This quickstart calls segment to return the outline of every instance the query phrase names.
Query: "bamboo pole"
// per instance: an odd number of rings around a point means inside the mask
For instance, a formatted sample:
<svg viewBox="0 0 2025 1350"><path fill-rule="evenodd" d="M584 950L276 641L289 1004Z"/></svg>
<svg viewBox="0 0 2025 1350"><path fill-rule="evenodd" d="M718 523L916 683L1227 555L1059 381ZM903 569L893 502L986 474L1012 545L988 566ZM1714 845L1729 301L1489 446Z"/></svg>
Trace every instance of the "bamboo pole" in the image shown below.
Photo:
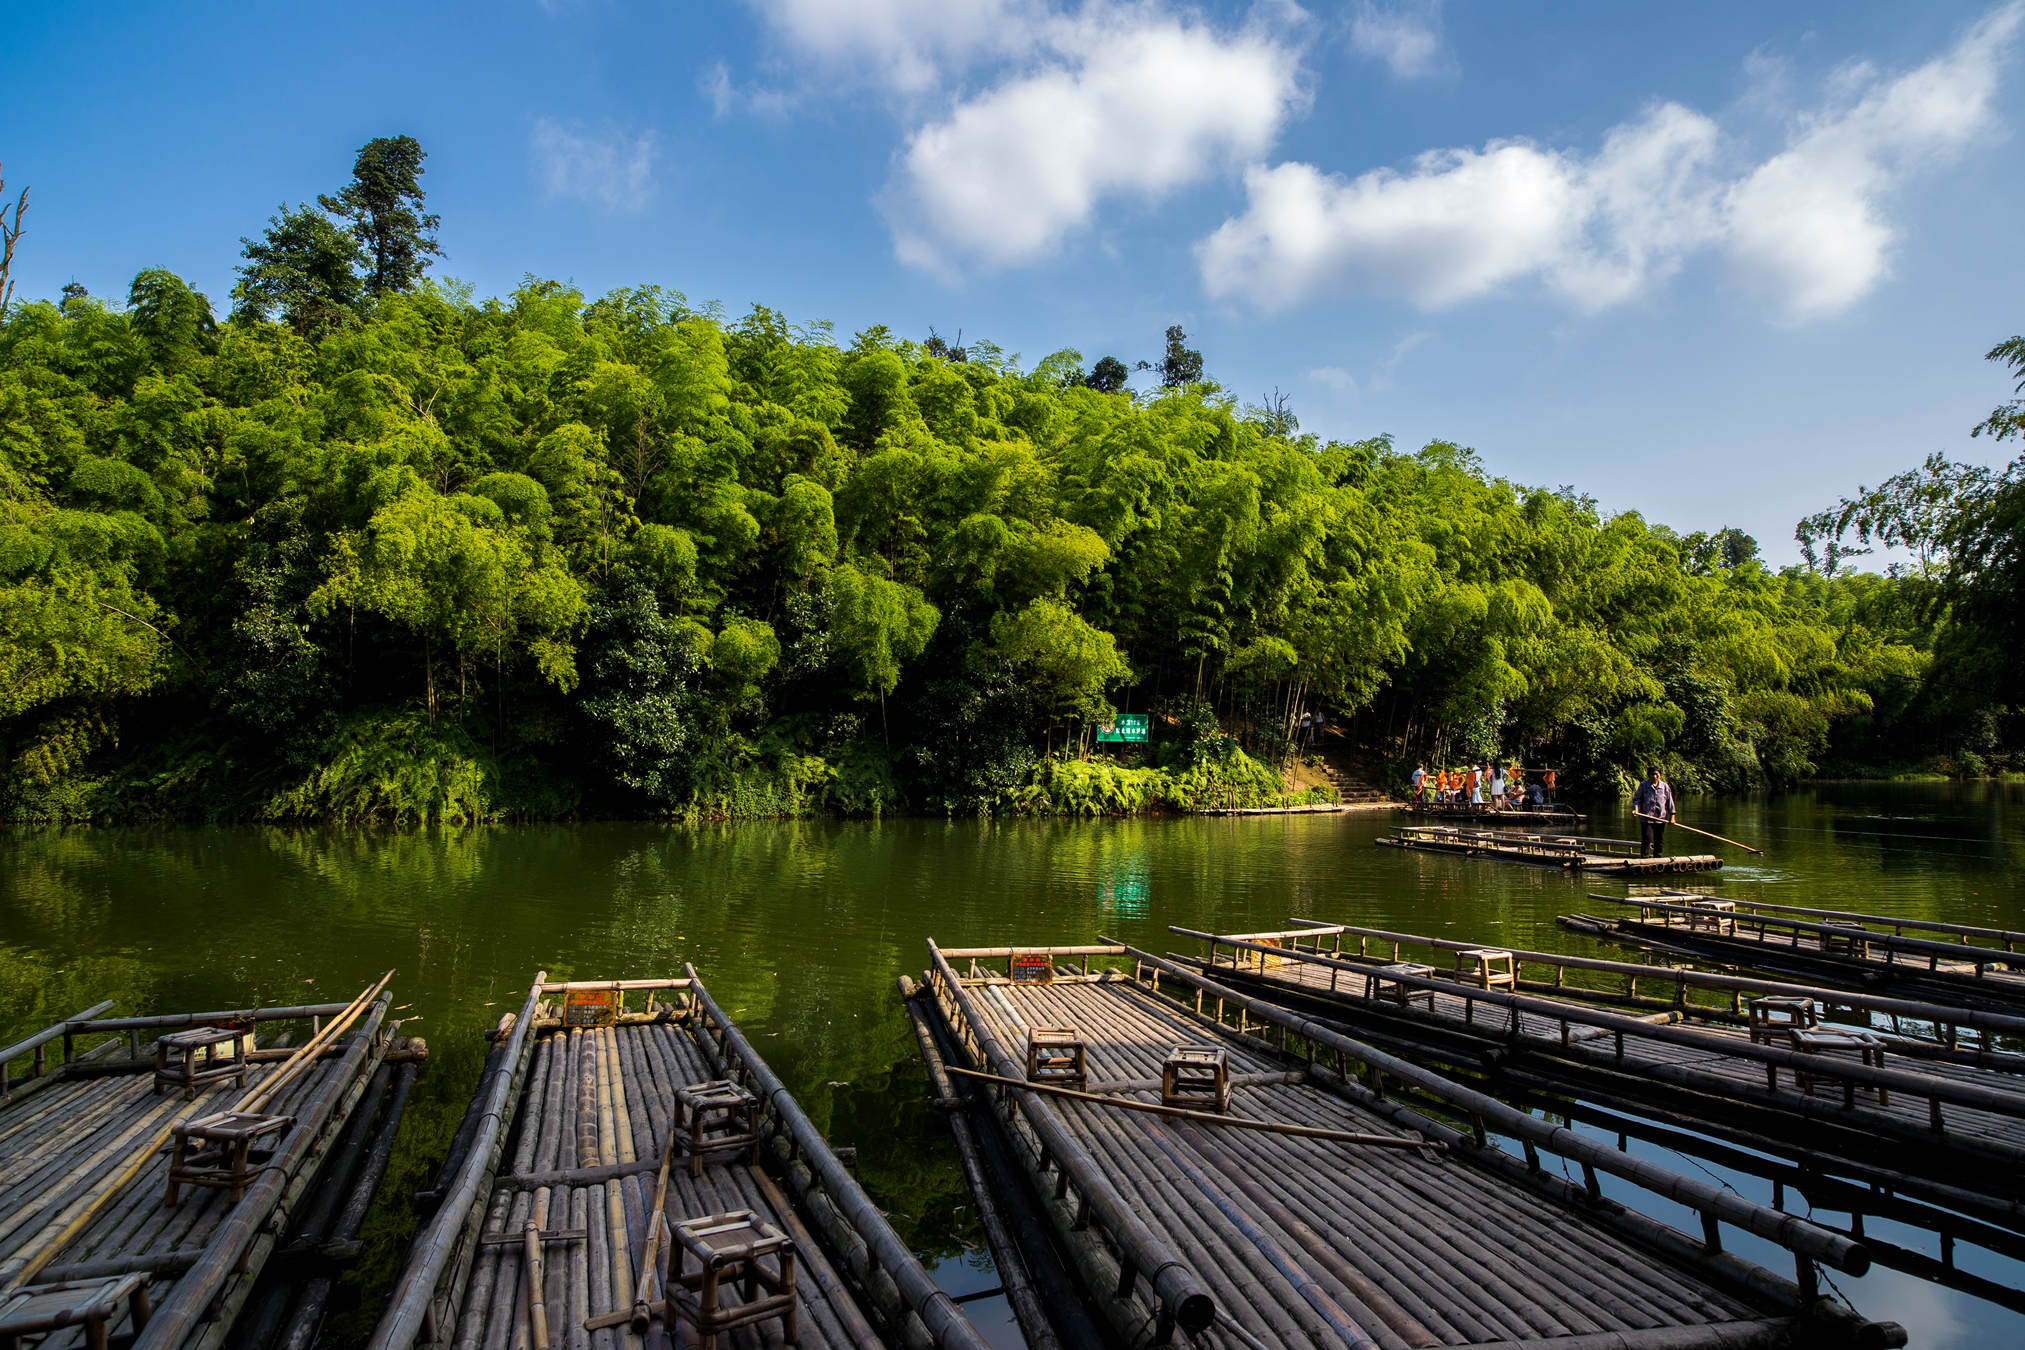
<svg viewBox="0 0 2025 1350"><path fill-rule="evenodd" d="M1765 851L1699 828L1683 824L1675 820L1666 820L1634 810L1633 814L1638 818L1656 824L1667 825L1719 841L1744 850L1755 855L1763 856Z"/></svg>
<svg viewBox="0 0 2025 1350"><path fill-rule="evenodd" d="M483 1090L484 1112L464 1168L434 1216L417 1236L408 1261L369 1343L369 1350L405 1350L418 1336L437 1284L453 1254L457 1238L470 1222L483 1218L473 1212L486 1180L496 1169L514 1099L534 1043L531 1025L538 1007L546 972L538 972L508 1039L508 1050L499 1070Z"/></svg>
<svg viewBox="0 0 2025 1350"><path fill-rule="evenodd" d="M947 1072L1021 1091L1034 1092L1120 1109L1198 1123L1360 1145L1441 1152L1441 1147L1423 1139L1302 1126L1283 1122L1212 1113L1104 1095L950 1066Z"/></svg>
<svg viewBox="0 0 2025 1350"><path fill-rule="evenodd" d="M1028 1121L1065 1172L1073 1172L1083 1193L1113 1235L1133 1269L1152 1282L1165 1309L1184 1330L1196 1335L1216 1319L1216 1302L1200 1288L1196 1275L1178 1261L1043 1102L1030 1100L1024 1104ZM997 1041L941 951L930 938L928 945L933 966L948 994L967 1022L988 1066L1009 1077L1015 1062Z"/></svg>
<svg viewBox="0 0 2025 1350"><path fill-rule="evenodd" d="M937 1102L946 1109L959 1155L1002 1286L1030 1350L1060 1350L1061 1340L1049 1318L1048 1305L1039 1289L1027 1252L1018 1241L987 1178L976 1123L972 1121L966 1097L960 1096L950 1079L931 1024L916 998L917 988L907 975L898 979L900 993L910 1017Z"/></svg>
<svg viewBox="0 0 2025 1350"><path fill-rule="evenodd" d="M1343 1053L1389 1076L1429 1093L1505 1134L1631 1182L1848 1274L1862 1274L1869 1266L1861 1244L1842 1238L1798 1217L1763 1206L1730 1192L1603 1146L1564 1127L1554 1126L1324 1025L1249 996L1149 952L1127 948L1138 961L1184 983L1191 984L1313 1044Z"/></svg>
<svg viewBox="0 0 2025 1350"><path fill-rule="evenodd" d="M261 1171L206 1244L205 1256L160 1305L134 1344L133 1350L169 1350L182 1344L227 1279L246 1262L256 1241L263 1240L262 1229L291 1185L308 1183L303 1164L322 1136L335 1131L339 1102L364 1092L366 1062L386 1047L376 1044L379 1029L391 999L384 995L375 1002L338 1068L329 1074L300 1111L297 1125L271 1163Z"/></svg>
<svg viewBox="0 0 2025 1350"><path fill-rule="evenodd" d="M711 996L691 964L683 967L700 1008L717 1026L727 1048L802 1154L802 1160L820 1181L824 1195L859 1235L894 1281L907 1304L943 1350L985 1350L982 1338L945 1292L939 1288L844 1167L797 1102Z"/></svg>

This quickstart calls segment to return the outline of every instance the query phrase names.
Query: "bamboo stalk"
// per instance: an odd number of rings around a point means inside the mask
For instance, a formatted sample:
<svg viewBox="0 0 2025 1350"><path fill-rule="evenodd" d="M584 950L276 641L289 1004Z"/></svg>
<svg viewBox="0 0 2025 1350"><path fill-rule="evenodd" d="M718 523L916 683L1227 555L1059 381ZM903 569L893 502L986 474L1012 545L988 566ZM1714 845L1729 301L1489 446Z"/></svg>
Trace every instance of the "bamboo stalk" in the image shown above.
<svg viewBox="0 0 2025 1350"><path fill-rule="evenodd" d="M1634 810L1633 814L1642 820L1657 824L1668 825L1718 841L1744 850L1755 855L1763 856L1765 851L1699 828L1683 824L1675 820L1666 820Z"/></svg>
<svg viewBox="0 0 2025 1350"><path fill-rule="evenodd" d="M1218 1114L1119 1097L1108 1096L951 1066L947 1072L1023 1091L1034 1092L1125 1110L1199 1123L1361 1145L1441 1152L1440 1147L1422 1139L1294 1125L1289 1123Z"/></svg>

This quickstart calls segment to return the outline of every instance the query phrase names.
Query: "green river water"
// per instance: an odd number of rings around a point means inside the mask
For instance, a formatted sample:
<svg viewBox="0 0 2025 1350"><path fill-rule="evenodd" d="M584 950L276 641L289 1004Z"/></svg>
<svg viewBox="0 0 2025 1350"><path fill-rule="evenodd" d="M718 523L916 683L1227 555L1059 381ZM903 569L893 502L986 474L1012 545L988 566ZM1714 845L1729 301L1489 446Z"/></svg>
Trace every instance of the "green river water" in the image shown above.
<svg viewBox="0 0 2025 1350"><path fill-rule="evenodd" d="M1349 922L1534 948L1624 955L1559 930L1554 917L1622 884L1373 847L1389 814L1090 822L811 821L696 828L617 824L384 833L232 828L19 830L0 836L0 1042L110 996L128 1013L347 999L392 965L400 1013L432 1051L369 1233L369 1255L324 1343L355 1342L404 1251L410 1193L426 1187L466 1105L484 1056L479 1031L517 1003L537 967L560 979L671 975L689 960L835 1142L858 1147L861 1180L953 1291L994 1285L945 1125L933 1108L894 978L923 970L925 937L953 945L1088 942L1101 933L1159 951L1193 949L1165 926L1234 931L1281 927L1291 916ZM1735 854L1712 888L1738 896L2025 928L2025 784L1822 785L1780 798L1687 802L1686 819L1767 849L1764 860ZM1901 1320L1925 1348L2025 1343L2025 1314L1881 1268L1837 1284L1867 1315ZM2008 1286L2025 1287L2025 1266L1959 1246L1958 1262ZM1000 1299L969 1305L998 1344L1018 1344ZM1590 833L1628 835L1629 815L1614 805L1593 816ZM1874 1222L1871 1232L1934 1253L1936 1238ZM1709 1174L1663 1149L1640 1150L1696 1176ZM1741 1192L1768 1200L1765 1184L1723 1173Z"/></svg>

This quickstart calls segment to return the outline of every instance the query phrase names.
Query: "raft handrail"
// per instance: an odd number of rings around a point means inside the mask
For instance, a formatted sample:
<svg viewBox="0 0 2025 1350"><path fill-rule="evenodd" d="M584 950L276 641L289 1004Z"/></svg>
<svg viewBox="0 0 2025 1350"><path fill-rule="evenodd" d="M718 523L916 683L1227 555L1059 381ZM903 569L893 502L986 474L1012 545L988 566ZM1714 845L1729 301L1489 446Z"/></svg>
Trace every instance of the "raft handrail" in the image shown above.
<svg viewBox="0 0 2025 1350"><path fill-rule="evenodd" d="M1991 958L1988 963L2016 968L2025 967L2025 953L2007 952L1927 939L1878 933L1869 930L1756 914L1732 914L1736 922L1757 926L1760 942L1770 942L1768 926L1776 925L1782 929L1856 939L1884 946L1888 950L1959 959L1964 952L1977 953ZM1616 897L1590 893L1589 898L1649 912L1657 911L1666 916L1703 917L1710 911L1643 897Z"/></svg>
<svg viewBox="0 0 2025 1350"><path fill-rule="evenodd" d="M2025 1016L1909 1000L1875 994L1679 967L1669 967L1501 946L1497 949L1511 952L1518 963L1561 965L1568 968L1671 980L1696 987L1763 995L1808 996L1824 1002L1925 1021L1968 1027L1997 1034L2025 1035ZM1333 932L1422 945L1448 951L1471 950L1487 946L1485 942L1467 942L1366 927L1293 919L1300 927L1279 932L1242 935L1248 937L1327 935Z"/></svg>
<svg viewBox="0 0 2025 1350"><path fill-rule="evenodd" d="M2025 1093L2005 1093L1928 1074L1842 1060L1717 1035L1705 1028L1652 1023L1622 1014L1562 1002L1531 993L1510 993L1438 976L1420 976L1332 958L1320 953L1266 945L1172 926L1171 932L1208 941L1212 969L1217 944L1353 973L1497 1006L1532 1012L1542 1017L1700 1049L1716 1048L1726 1055L1793 1070L1796 1074L1847 1081L1980 1110L2008 1118L2025 1119Z"/></svg>
<svg viewBox="0 0 2025 1350"><path fill-rule="evenodd" d="M369 1342L367 1350L407 1350L420 1335L443 1273L457 1249L456 1232L467 1224L481 1188L498 1167L498 1155L505 1142L505 1124L512 1095L524 1069L524 1060L532 1047L532 1024L544 990L546 971L539 971L508 1037L507 1047L486 1090L483 1118L451 1189L410 1246L412 1255L401 1274Z"/></svg>
<svg viewBox="0 0 2025 1350"><path fill-rule="evenodd" d="M370 1075L362 1071L363 1061L379 1047L380 1031L394 995L380 992L350 1038L337 1067L300 1107L291 1133L233 1206L207 1243L193 1267L181 1277L132 1342L132 1350L166 1350L183 1345L195 1326L203 1320L219 1289L235 1270L244 1268L250 1250L266 1231L273 1212L306 1163L321 1138L334 1138L340 1122L331 1119L348 1094L362 1094Z"/></svg>
<svg viewBox="0 0 2025 1350"><path fill-rule="evenodd" d="M1355 1059L1399 1081L1414 1086L1455 1107L1490 1129L1583 1165L1587 1169L1612 1175L1787 1249L1800 1259L1824 1263L1845 1274L1862 1275L1871 1262L1865 1246L1802 1218L1759 1203L1714 1184L1695 1180L1591 1140L1564 1126L1554 1126L1505 1103L1354 1038L1334 1028L1216 982L1194 970L1129 945L1125 951L1142 963L1244 1009L1250 1016Z"/></svg>
<svg viewBox="0 0 2025 1350"><path fill-rule="evenodd" d="M74 1024L76 1034L129 1031L194 1026L235 1021L301 1020L343 1014L351 1005L347 1001L318 1004L161 1014L113 1018L98 1018Z"/></svg>
<svg viewBox="0 0 2025 1350"><path fill-rule="evenodd" d="M1152 1284L1160 1309L1191 1336L1219 1321L1216 1303L1177 1254L1150 1227L1063 1124L1051 1105L1033 1094L1021 1094L1016 1107L1067 1179L1071 1175L1091 1214L1118 1247L1123 1274L1118 1296L1125 1297L1136 1278L1144 1277ZM1023 1066L1006 1051L934 939L929 937L930 978L963 1016L972 1044L987 1068L1003 1077L1024 1077ZM1082 954L1125 955L1131 949L1107 942ZM1051 953L1049 948L1003 948L1005 956Z"/></svg>
<svg viewBox="0 0 2025 1350"><path fill-rule="evenodd" d="M707 1020L712 1021L737 1058L726 1069L748 1075L766 1105L761 1108L775 1116L826 1195L894 1281L907 1305L917 1314L940 1350L988 1350L979 1332L895 1232L856 1179L849 1172L795 1098L710 994L691 964L685 963L686 982Z"/></svg>
<svg viewBox="0 0 2025 1350"><path fill-rule="evenodd" d="M1723 899L1734 905L1754 910L1797 914L1848 921L1888 924L1901 929L1908 928L1967 936L1983 937L2011 944L2025 941L2025 932L1984 926L1954 924L1933 920L1782 904L1757 900L1708 895L1707 899ZM1690 898L1703 897L1704 893L1663 887L1662 894Z"/></svg>

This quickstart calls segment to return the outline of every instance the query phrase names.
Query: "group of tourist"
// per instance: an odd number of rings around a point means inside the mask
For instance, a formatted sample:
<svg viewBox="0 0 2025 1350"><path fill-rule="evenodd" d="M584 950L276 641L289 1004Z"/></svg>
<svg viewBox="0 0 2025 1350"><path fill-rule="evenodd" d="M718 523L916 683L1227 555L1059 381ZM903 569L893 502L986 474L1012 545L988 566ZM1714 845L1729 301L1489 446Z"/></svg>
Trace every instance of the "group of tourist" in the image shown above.
<svg viewBox="0 0 2025 1350"><path fill-rule="evenodd" d="M1469 765L1463 769L1443 768L1432 773L1421 763L1412 773L1412 802L1416 805L1432 804L1477 806L1490 810L1546 807L1553 799L1556 787L1556 770L1544 769L1529 782L1520 766L1491 763Z"/></svg>

